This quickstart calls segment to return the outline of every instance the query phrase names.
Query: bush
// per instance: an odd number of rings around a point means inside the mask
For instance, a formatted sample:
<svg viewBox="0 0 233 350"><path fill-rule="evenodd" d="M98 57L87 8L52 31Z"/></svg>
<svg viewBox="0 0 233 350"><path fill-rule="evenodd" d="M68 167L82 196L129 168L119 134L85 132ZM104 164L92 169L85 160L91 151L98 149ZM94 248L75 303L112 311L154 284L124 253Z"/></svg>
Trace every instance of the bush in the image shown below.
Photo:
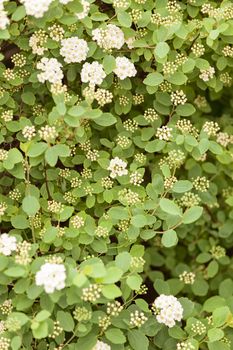
<svg viewBox="0 0 233 350"><path fill-rule="evenodd" d="M233 282L232 278L233 214L233 124L232 120L233 20L233 6L230 0L218 1L190 0L181 2L161 0L33 0L1 1L0 27L1 51L0 75L1 79L0 98L1 143L0 156L1 183L0 208L1 231L0 244L0 349L45 350L199 350L233 350Z"/></svg>

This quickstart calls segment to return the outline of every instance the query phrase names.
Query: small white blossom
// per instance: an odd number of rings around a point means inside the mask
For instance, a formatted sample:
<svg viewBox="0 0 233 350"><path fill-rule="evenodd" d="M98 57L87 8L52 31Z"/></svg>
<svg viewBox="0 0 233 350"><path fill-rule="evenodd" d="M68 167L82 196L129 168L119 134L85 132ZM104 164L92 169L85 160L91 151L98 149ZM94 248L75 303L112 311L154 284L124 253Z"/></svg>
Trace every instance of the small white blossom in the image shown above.
<svg viewBox="0 0 233 350"><path fill-rule="evenodd" d="M171 100L174 105L174 106L183 105L187 102L187 98L186 95L183 90L177 90L171 93Z"/></svg>
<svg viewBox="0 0 233 350"><path fill-rule="evenodd" d="M111 350L111 347L107 344L103 342L98 340L96 344L92 349L93 350Z"/></svg>
<svg viewBox="0 0 233 350"><path fill-rule="evenodd" d="M159 323L163 323L164 324L170 328L174 326L175 325L175 321L181 321L181 320L183 316L183 308L179 301L178 302L177 298L172 295L165 295L163 294L158 297L155 300L153 304L153 310L156 315L156 318Z"/></svg>
<svg viewBox="0 0 233 350"><path fill-rule="evenodd" d="M200 79L201 79L206 82L213 78L214 76L215 71L214 67L209 67L209 68L204 70L200 70L201 74L199 75Z"/></svg>
<svg viewBox="0 0 233 350"><path fill-rule="evenodd" d="M88 14L90 10L90 4L89 2L85 0L82 0L80 1L83 8L83 11L78 13L76 13L76 17L80 20L85 18Z"/></svg>
<svg viewBox="0 0 233 350"><path fill-rule="evenodd" d="M163 127L157 128L156 136L160 139L159 140L169 141L171 139L172 135L172 128L165 126L161 126Z"/></svg>
<svg viewBox="0 0 233 350"><path fill-rule="evenodd" d="M124 44L124 34L122 30L116 26L112 24L108 24L105 29L99 28L93 30L92 33L93 37L92 37L94 41L96 41L98 45L102 48L106 50L110 50L114 48L116 49L120 49Z"/></svg>
<svg viewBox="0 0 233 350"><path fill-rule="evenodd" d="M66 4L67 4L72 1L74 0L59 0L60 3L65 5Z"/></svg>
<svg viewBox="0 0 233 350"><path fill-rule="evenodd" d="M6 256L12 255L10 254L17 249L17 242L15 237L13 236L9 236L8 234L4 233L0 236L0 253L1 253Z"/></svg>
<svg viewBox="0 0 233 350"><path fill-rule="evenodd" d="M47 10L48 12L49 7L53 0L21 0L21 3L25 6L26 14L29 15L33 16L36 18L42 18Z"/></svg>
<svg viewBox="0 0 233 350"><path fill-rule="evenodd" d="M73 63L77 62L79 63L82 61L86 60L89 49L87 43L84 39L79 39L76 35L76 37L67 38L62 40L61 43L62 46L60 50L60 54L64 57L64 61L68 63Z"/></svg>
<svg viewBox="0 0 233 350"><path fill-rule="evenodd" d="M35 126L25 126L22 131L22 135L25 136L23 137L30 141L36 134Z"/></svg>
<svg viewBox="0 0 233 350"><path fill-rule="evenodd" d="M8 17L7 16L7 12L2 8L0 8L0 29L2 30L6 29L7 25L9 25L10 22Z"/></svg>
<svg viewBox="0 0 233 350"><path fill-rule="evenodd" d="M36 279L36 285L39 286L43 286L46 293L52 293L56 290L60 290L64 288L65 286L66 273L65 266L62 264L50 263L45 263L36 274L35 281Z"/></svg>
<svg viewBox="0 0 233 350"><path fill-rule="evenodd" d="M44 83L46 80L50 82L51 83L56 83L60 82L63 78L63 73L62 68L61 70L62 64L55 58L53 58L49 59L45 57L43 57L40 62L37 63L37 69L43 70L42 71L42 73L40 73L37 75L38 79L41 83Z"/></svg>
<svg viewBox="0 0 233 350"><path fill-rule="evenodd" d="M134 77L137 73L137 72L134 65L128 58L124 57L117 57L116 60L116 67L114 70L114 72L120 80L123 80L127 78L128 77Z"/></svg>
<svg viewBox="0 0 233 350"><path fill-rule="evenodd" d="M89 81L89 85L93 87L96 85L101 85L101 84L106 76L106 74L103 68L103 65L99 63L96 61L95 61L91 63L92 64L86 62L83 66L81 72L81 81L85 83L88 83Z"/></svg>
<svg viewBox="0 0 233 350"><path fill-rule="evenodd" d="M114 157L110 162L110 166L109 164L108 170L111 170L110 177L115 178L118 176L128 175L128 170L126 169L127 165L127 163L118 157Z"/></svg>

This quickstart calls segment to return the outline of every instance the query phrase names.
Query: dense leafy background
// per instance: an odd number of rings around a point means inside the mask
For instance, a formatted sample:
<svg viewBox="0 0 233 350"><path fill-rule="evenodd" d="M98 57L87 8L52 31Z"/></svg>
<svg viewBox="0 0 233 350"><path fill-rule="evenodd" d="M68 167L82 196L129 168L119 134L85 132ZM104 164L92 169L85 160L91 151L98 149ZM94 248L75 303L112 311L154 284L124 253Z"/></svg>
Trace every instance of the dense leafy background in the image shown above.
<svg viewBox="0 0 233 350"><path fill-rule="evenodd" d="M207 3L203 0L176 1L156 0L122 0L90 1L90 10L80 21L75 14L83 11L83 4L76 0L63 4L54 0L41 19L26 15L25 6L19 1L4 1L4 7L10 23L0 31L1 47L0 80L1 130L0 139L1 203L0 208L1 232L16 237L19 249L10 256L0 255L1 349L50 349L91 350L97 338L109 344L112 350L198 349L221 350L233 349L233 283L232 279L233 211L233 126L232 122L233 18L233 6L231 1L214 1ZM110 103L103 104L94 91L79 79L83 63L66 63L60 53L61 39L75 36L84 39L89 46L86 62L99 61L107 74L100 87L111 93ZM160 294L172 294L178 298L184 309L184 320L171 329L158 323L150 308L154 300ZM35 275L45 261L60 261L66 266L66 288L48 295L35 282ZM97 28L106 28L106 24L114 24L124 32L125 43L120 49L104 50L93 40L92 31ZM39 81L37 64L42 57L55 58L62 64L64 88ZM120 80L114 73L116 57L126 56L135 66L137 74L133 77ZM115 156L127 162L128 175L110 178L109 163ZM83 289L97 284L101 296L94 301L82 300ZM140 327L130 324L130 314L137 310L144 313L148 320ZM107 303L119 301L124 308L117 317L107 311ZM41 39L42 55L34 52L30 41L33 36ZM46 138L39 131L47 125L53 127L54 137ZM61 26L61 38L54 41L54 25ZM25 131L26 126L33 127L31 138ZM203 333L196 325L201 322Z"/></svg>

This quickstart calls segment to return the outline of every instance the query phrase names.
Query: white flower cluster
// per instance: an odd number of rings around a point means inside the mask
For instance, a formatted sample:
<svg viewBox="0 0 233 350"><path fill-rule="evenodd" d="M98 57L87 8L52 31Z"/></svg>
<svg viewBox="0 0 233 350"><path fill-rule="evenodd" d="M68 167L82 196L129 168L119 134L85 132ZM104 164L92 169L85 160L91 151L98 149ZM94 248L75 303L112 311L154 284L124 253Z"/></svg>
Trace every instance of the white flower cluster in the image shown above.
<svg viewBox="0 0 233 350"><path fill-rule="evenodd" d="M39 0L41 1L35 0L21 0L21 4L22 2L25 7L26 13L28 15L34 16L36 18L41 18L45 15L43 14L48 11L49 7L53 0Z"/></svg>
<svg viewBox="0 0 233 350"><path fill-rule="evenodd" d="M23 137L30 141L36 134L36 131L35 126L28 126L28 125L24 127L22 131L22 135L25 136Z"/></svg>
<svg viewBox="0 0 233 350"><path fill-rule="evenodd" d="M89 49L87 43L84 39L79 39L77 36L61 40L61 44L62 46L60 50L60 54L64 57L64 61L68 63L74 63L78 62L79 63L82 61L86 60Z"/></svg>
<svg viewBox="0 0 233 350"><path fill-rule="evenodd" d="M111 170L110 177L115 178L118 176L128 175L128 170L126 169L127 165L127 163L118 157L114 157L110 162L110 166L109 164L108 170Z"/></svg>
<svg viewBox="0 0 233 350"><path fill-rule="evenodd" d="M0 3L0 29L2 30L6 29L7 26L10 22L8 16L7 18L7 13L4 9L4 5L3 3L7 0L1 0Z"/></svg>
<svg viewBox="0 0 233 350"><path fill-rule="evenodd" d="M60 3L65 5L66 4L67 4L72 1L74 0L59 0Z"/></svg>
<svg viewBox="0 0 233 350"><path fill-rule="evenodd" d="M177 298L172 295L165 295L163 294L158 297L155 300L153 304L153 309L156 315L156 318L159 323L163 323L164 324L170 328L174 326L175 326L175 321L181 321L181 320L183 316L183 308L179 301L178 302Z"/></svg>
<svg viewBox="0 0 233 350"><path fill-rule="evenodd" d="M186 95L183 90L177 90L171 93L171 100L174 105L174 106L183 105L187 102L187 98Z"/></svg>
<svg viewBox="0 0 233 350"><path fill-rule="evenodd" d="M106 29L98 28L93 30L92 33L93 37L92 37L97 43L100 47L106 50L116 49L120 49L124 44L125 40L124 39L124 34L122 30L116 26L112 24L107 24Z"/></svg>
<svg viewBox="0 0 233 350"><path fill-rule="evenodd" d="M113 70L114 72L120 80L123 80L128 77L132 77L136 75L137 73L137 72L134 65L128 58L124 57L117 57L116 60L116 68Z"/></svg>
<svg viewBox="0 0 233 350"><path fill-rule="evenodd" d="M52 293L56 290L60 290L64 288L65 286L66 273L65 266L62 264L50 263L45 263L36 274L35 280L37 286L43 286L46 293Z"/></svg>
<svg viewBox="0 0 233 350"><path fill-rule="evenodd" d="M171 139L172 135L172 128L171 128L167 126L163 126L159 128L158 127L156 133L156 137L160 138L158 139L160 140L169 141Z"/></svg>
<svg viewBox="0 0 233 350"><path fill-rule="evenodd" d="M88 14L90 10L90 4L89 2L85 0L82 0L80 1L83 8L83 11L79 13L76 13L76 17L80 20L85 18Z"/></svg>
<svg viewBox="0 0 233 350"><path fill-rule="evenodd" d="M0 235L0 253L1 253L6 256L12 255L10 254L17 249L17 242L15 237L13 236L9 236L8 234L4 233Z"/></svg>
<svg viewBox="0 0 233 350"><path fill-rule="evenodd" d="M111 350L111 347L107 344L103 342L98 340L96 344L92 349L93 350Z"/></svg>
<svg viewBox="0 0 233 350"><path fill-rule="evenodd" d="M85 83L89 83L90 86L93 87L96 85L101 85L101 84L106 76L106 74L103 68L103 65L99 63L96 61L95 61L91 63L92 64L86 62L83 66L81 72L81 81Z"/></svg>
<svg viewBox="0 0 233 350"><path fill-rule="evenodd" d="M201 74L199 75L200 79L201 79L206 82L213 78L215 73L215 71L214 67L209 67L209 68L204 70L200 70Z"/></svg>
<svg viewBox="0 0 233 350"><path fill-rule="evenodd" d="M44 57L43 57L40 62L37 63L37 69L39 69L43 71L37 75L38 79L43 84L46 80L53 84L59 82L63 79L63 73L62 68L61 70L62 64L55 58L51 58L51 59Z"/></svg>

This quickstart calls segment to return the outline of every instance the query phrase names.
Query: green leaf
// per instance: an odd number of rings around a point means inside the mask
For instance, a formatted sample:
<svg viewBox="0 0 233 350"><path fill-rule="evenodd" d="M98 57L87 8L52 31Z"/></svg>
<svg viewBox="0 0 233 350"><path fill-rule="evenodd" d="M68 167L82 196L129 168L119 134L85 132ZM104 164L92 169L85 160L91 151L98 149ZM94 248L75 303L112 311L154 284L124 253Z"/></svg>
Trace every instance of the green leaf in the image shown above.
<svg viewBox="0 0 233 350"><path fill-rule="evenodd" d="M213 312L213 325L216 327L220 327L226 323L228 318L231 314L229 307L225 306L222 307L218 308L216 308Z"/></svg>
<svg viewBox="0 0 233 350"><path fill-rule="evenodd" d="M178 238L176 232L173 230L167 230L169 231L165 231L165 233L163 233L161 241L164 247L169 248L176 245L178 242Z"/></svg>
<svg viewBox="0 0 233 350"><path fill-rule="evenodd" d="M46 150L45 155L45 159L50 166L53 167L55 166L58 160L58 156L54 148L55 147L50 147Z"/></svg>
<svg viewBox="0 0 233 350"><path fill-rule="evenodd" d="M0 39L6 40L10 38L10 34L8 30L6 29L2 30L0 30Z"/></svg>
<svg viewBox="0 0 233 350"><path fill-rule="evenodd" d="M29 227L29 224L27 219L25 215L15 215L17 216L12 216L11 221L12 226L17 229L25 229Z"/></svg>
<svg viewBox="0 0 233 350"><path fill-rule="evenodd" d="M68 3L66 4L68 5L66 5L68 9L72 12L76 13L76 12L78 13L84 10L83 9L83 8L80 2L76 1L72 1Z"/></svg>
<svg viewBox="0 0 233 350"><path fill-rule="evenodd" d="M39 322L40 322L44 321L49 318L51 314L50 312L46 310L44 310L40 311L35 317L35 320Z"/></svg>
<svg viewBox="0 0 233 350"><path fill-rule="evenodd" d="M112 343L115 344L122 344L126 342L126 338L123 332L119 329L115 328L110 328L112 329L108 329L105 333L106 338Z"/></svg>
<svg viewBox="0 0 233 350"><path fill-rule="evenodd" d="M112 266L107 269L107 272L105 277L104 277L102 282L105 284L110 284L115 283L119 281L123 273L123 272L120 268L113 266Z"/></svg>
<svg viewBox="0 0 233 350"><path fill-rule="evenodd" d="M94 120L96 124L100 125L101 126L109 126L115 124L117 121L116 117L115 117L110 113L102 113L102 115L96 119Z"/></svg>
<svg viewBox="0 0 233 350"><path fill-rule="evenodd" d="M206 343L208 344L208 349L211 350L229 350L229 345L225 343L222 341L213 341L215 342L210 342Z"/></svg>
<svg viewBox="0 0 233 350"><path fill-rule="evenodd" d="M183 216L183 223L185 224L189 224L194 222L198 220L201 216L203 212L203 208L199 206L195 206L186 210Z"/></svg>
<svg viewBox="0 0 233 350"><path fill-rule="evenodd" d="M207 274L208 278L212 278L218 273L219 267L218 263L214 260L212 261L208 264L207 270Z"/></svg>
<svg viewBox="0 0 233 350"><path fill-rule="evenodd" d="M125 272L129 269L131 261L131 255L127 252L122 252L117 255L115 260L116 266L120 268L123 272Z"/></svg>
<svg viewBox="0 0 233 350"><path fill-rule="evenodd" d="M116 65L114 56L110 55L106 55L107 56L104 56L103 63L104 71L107 73L105 74L109 74L115 69Z"/></svg>
<svg viewBox="0 0 233 350"><path fill-rule="evenodd" d="M117 18L121 26L126 27L131 27L132 21L132 19L129 13L125 11L118 11L117 16Z"/></svg>
<svg viewBox="0 0 233 350"><path fill-rule="evenodd" d="M13 169L14 165L18 163L22 162L23 158L23 157L21 153L18 149L14 148L13 148L8 151L8 156L6 160L4 161L3 162L3 166L7 169Z"/></svg>
<svg viewBox="0 0 233 350"><path fill-rule="evenodd" d="M46 243L51 243L55 241L57 235L58 229L55 227L48 227L45 232L43 236L43 241Z"/></svg>
<svg viewBox="0 0 233 350"><path fill-rule="evenodd" d="M207 294L209 287L209 285L205 280L196 278L192 286L191 287L192 290L195 295L200 296L205 296Z"/></svg>
<svg viewBox="0 0 233 350"><path fill-rule="evenodd" d="M28 105L32 106L34 105L36 100L34 94L31 92L26 92L22 94L21 97L23 102Z"/></svg>
<svg viewBox="0 0 233 350"><path fill-rule="evenodd" d="M25 213L29 216L33 216L37 213L40 208L40 204L37 198L34 197L30 195L29 195L24 198L22 203L22 207Z"/></svg>
<svg viewBox="0 0 233 350"><path fill-rule="evenodd" d="M6 276L13 277L20 277L24 276L25 272L25 269L22 267L18 266L16 267L11 267L7 269L4 273Z"/></svg>
<svg viewBox="0 0 233 350"><path fill-rule="evenodd" d="M178 193L183 193L191 190L193 186L191 182L187 180L181 180L179 181L178 181L173 185L172 190L173 192Z"/></svg>
<svg viewBox="0 0 233 350"><path fill-rule="evenodd" d="M136 215L132 217L131 222L133 226L137 227L141 228L139 227L144 227L147 223L147 221L146 216L142 215L138 214L140 215Z"/></svg>
<svg viewBox="0 0 233 350"><path fill-rule="evenodd" d="M195 113L196 109L195 108L192 104L188 103L183 104L185 105L181 105L177 106L176 111L177 114L181 116L189 116Z"/></svg>
<svg viewBox="0 0 233 350"><path fill-rule="evenodd" d="M22 338L19 336L14 336L11 341L11 348L12 350L16 350L20 349L20 348L22 344Z"/></svg>
<svg viewBox="0 0 233 350"><path fill-rule="evenodd" d="M155 49L154 51L155 55L159 57L160 58L165 58L168 53L170 49L168 44L165 42L161 42L157 44Z"/></svg>
<svg viewBox="0 0 233 350"><path fill-rule="evenodd" d="M181 297L180 299L179 297L179 302L180 302L183 308L183 319L186 319L191 316L192 313L194 309L194 302L193 302L187 298L185 297Z"/></svg>
<svg viewBox="0 0 233 350"><path fill-rule="evenodd" d="M220 329L216 328L213 328L207 331L209 332L207 334L210 342L214 342L219 340L223 338L224 336L224 331Z"/></svg>
<svg viewBox="0 0 233 350"><path fill-rule="evenodd" d="M139 290L143 280L142 279L139 275L135 274L136 275L128 276L126 282L129 287L133 290Z"/></svg>
<svg viewBox="0 0 233 350"><path fill-rule="evenodd" d="M53 148L59 157L68 157L70 154L70 149L67 145L63 144L58 144L54 146L53 147Z"/></svg>
<svg viewBox="0 0 233 350"><path fill-rule="evenodd" d="M26 15L25 7L23 6L18 6L12 15L11 19L14 21L17 21L15 22L19 21L25 17Z"/></svg>
<svg viewBox="0 0 233 350"><path fill-rule="evenodd" d="M165 198L162 198L159 203L161 209L165 212L171 215L178 216L182 216L181 210L177 204L173 201Z"/></svg>
<svg viewBox="0 0 233 350"><path fill-rule="evenodd" d="M68 332L72 332L74 328L75 325L74 322L72 315L71 316L70 312L58 311L57 314L57 319L60 323L61 326L64 330Z"/></svg>
<svg viewBox="0 0 233 350"><path fill-rule="evenodd" d="M176 72L171 76L166 79L171 83L177 85L184 85L187 81L187 77L184 73L180 72Z"/></svg>
<svg viewBox="0 0 233 350"><path fill-rule="evenodd" d="M33 143L29 146L28 151L28 156L31 157L37 157L45 152L45 151L48 147L49 146L45 143L43 142L39 142L37 143Z"/></svg>
<svg viewBox="0 0 233 350"><path fill-rule="evenodd" d="M85 113L85 109L81 106L74 106L72 107L68 110L68 114L71 116L76 117L80 117Z"/></svg>
<svg viewBox="0 0 233 350"><path fill-rule="evenodd" d="M146 78L143 81L144 84L150 86L157 86L162 83L164 79L162 74L158 73L159 72L156 72L148 74Z"/></svg>
<svg viewBox="0 0 233 350"><path fill-rule="evenodd" d="M35 328L32 322L32 327L31 325L33 335L36 339L40 339L45 338L48 336L48 325L46 321L42 322L37 324L39 325L36 324L37 328L36 326Z"/></svg>
<svg viewBox="0 0 233 350"><path fill-rule="evenodd" d="M203 310L208 312L212 312L217 308L224 306L226 306L226 300L223 298L217 295L212 297L211 297L205 301L203 306Z"/></svg>
<svg viewBox="0 0 233 350"><path fill-rule="evenodd" d="M102 294L108 299L114 299L120 297L122 294L121 290L120 289L120 288L113 284L109 284L111 285L104 285L102 288Z"/></svg>
<svg viewBox="0 0 233 350"><path fill-rule="evenodd" d="M77 349L93 350L93 349L96 344L97 340L97 336L94 334L92 334L91 332L86 335L87 336L81 337L77 340Z"/></svg>
<svg viewBox="0 0 233 350"><path fill-rule="evenodd" d="M148 338L139 330L130 330L132 331L128 331L128 338L130 346L134 349L132 350L148 350L149 344Z"/></svg>

